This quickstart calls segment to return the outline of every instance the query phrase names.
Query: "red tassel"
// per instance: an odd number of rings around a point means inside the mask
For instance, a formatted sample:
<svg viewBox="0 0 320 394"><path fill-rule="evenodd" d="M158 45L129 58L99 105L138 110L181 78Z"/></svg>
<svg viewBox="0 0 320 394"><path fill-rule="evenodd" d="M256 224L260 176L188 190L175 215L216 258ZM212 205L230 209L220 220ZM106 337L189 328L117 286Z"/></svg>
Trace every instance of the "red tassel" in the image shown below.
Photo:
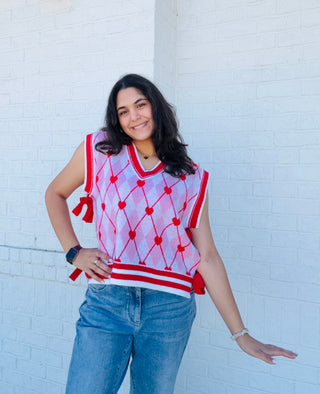
<svg viewBox="0 0 320 394"><path fill-rule="evenodd" d="M194 292L197 294L201 295L205 294L205 284L203 279L201 275L197 270L194 276L192 284ZM191 228L186 228L185 230L191 242L192 242L192 233L190 229Z"/></svg>
<svg viewBox="0 0 320 394"><path fill-rule="evenodd" d="M88 223L92 223L93 219L93 205L92 198L88 196L84 197L81 197L80 199L80 203L71 211L78 217L82 210L84 205L87 205L87 209L85 214L82 219L83 220Z"/></svg>
<svg viewBox="0 0 320 394"><path fill-rule="evenodd" d="M77 268L76 268L69 277L72 281L74 281L78 278L82 271L81 269Z"/></svg>
<svg viewBox="0 0 320 394"><path fill-rule="evenodd" d="M203 279L201 275L197 270L196 272L193 279L192 286L193 284L193 289L195 293L201 295L205 294L205 284Z"/></svg>
<svg viewBox="0 0 320 394"><path fill-rule="evenodd" d="M76 268L69 277L72 281L75 281L79 276L82 272L82 270L78 268ZM109 277L104 276L97 273L97 276L102 279L108 279ZM86 272L85 274L88 279L91 279L91 275L90 277Z"/></svg>

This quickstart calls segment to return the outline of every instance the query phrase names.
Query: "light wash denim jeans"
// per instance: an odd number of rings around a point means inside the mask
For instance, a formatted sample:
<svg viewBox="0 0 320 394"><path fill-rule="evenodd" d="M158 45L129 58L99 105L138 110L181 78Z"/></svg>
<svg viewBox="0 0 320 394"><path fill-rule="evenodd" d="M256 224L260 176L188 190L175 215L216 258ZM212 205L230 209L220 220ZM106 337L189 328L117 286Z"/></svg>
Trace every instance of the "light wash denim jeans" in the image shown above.
<svg viewBox="0 0 320 394"><path fill-rule="evenodd" d="M123 380L131 358L130 369L132 394L168 394L173 393L177 372L187 343L196 311L196 307L193 292L190 299L180 296L164 292L140 288L111 285L90 284L86 293L86 299L80 308L80 318L77 323L77 330L69 372L66 393L71 394L112 394L117 393Z"/></svg>

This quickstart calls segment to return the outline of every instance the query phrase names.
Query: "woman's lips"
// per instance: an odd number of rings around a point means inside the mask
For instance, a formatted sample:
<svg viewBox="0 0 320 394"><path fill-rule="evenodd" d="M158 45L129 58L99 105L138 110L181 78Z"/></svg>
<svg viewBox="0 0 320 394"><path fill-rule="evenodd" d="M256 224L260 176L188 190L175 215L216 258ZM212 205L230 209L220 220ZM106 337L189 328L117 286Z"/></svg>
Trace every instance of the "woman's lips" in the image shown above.
<svg viewBox="0 0 320 394"><path fill-rule="evenodd" d="M144 127L147 123L147 122L148 121L144 122L136 126L132 127L130 127L134 130L140 129Z"/></svg>

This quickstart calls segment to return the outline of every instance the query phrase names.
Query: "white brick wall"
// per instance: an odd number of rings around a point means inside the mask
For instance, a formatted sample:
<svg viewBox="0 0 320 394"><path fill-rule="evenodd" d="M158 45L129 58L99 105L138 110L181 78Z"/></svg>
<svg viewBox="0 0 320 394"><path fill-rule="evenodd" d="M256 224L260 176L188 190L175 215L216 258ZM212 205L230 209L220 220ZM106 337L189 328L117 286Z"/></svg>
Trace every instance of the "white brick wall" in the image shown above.
<svg viewBox="0 0 320 394"><path fill-rule="evenodd" d="M228 333L215 311L204 318L200 314L208 312L209 304L207 298L198 298L200 311L179 377L178 393L314 393L320 390L319 354L320 272L319 267L320 179L319 175L320 137L318 109L320 72L320 60L318 39L320 3L313 1L264 1L234 0L230 2L201 0L196 2L178 1L177 38L177 105L183 133L190 145L193 156L211 172L211 220L215 239L226 266L245 321L255 335L262 340L295 349L300 355L296 361L279 360L277 367L269 367L239 352L228 339ZM218 365L213 355L222 350ZM201 367L189 369L198 359Z"/></svg>
<svg viewBox="0 0 320 394"><path fill-rule="evenodd" d="M176 66L176 20L177 16L176 1L170 0L164 0L160 1L156 1L155 10L155 22L154 45L155 54L154 71L154 80L169 102L175 104Z"/></svg>
<svg viewBox="0 0 320 394"><path fill-rule="evenodd" d="M85 289L85 279L71 285L63 254L48 221L43 198L45 187L67 161L86 133L101 127L108 93L115 80L124 72L138 72L154 79L177 108L181 129L194 159L211 172L210 191L211 220L215 240L225 263L245 322L258 338L296 350L300 355L296 361L279 360L277 367L271 367L242 353L230 339L228 332L207 296L198 298L198 314L178 379L175 393L272 394L293 394L318 393L320 382L320 272L319 268L320 244L320 160L319 99L320 91L319 2L315 0L265 0L199 1L179 0L90 1L17 0L0 3L0 77L1 175L0 227L0 391L4 393L63 393L78 311ZM82 243L94 246L93 228L74 217L74 223ZM74 206L81 191L70 199L70 205ZM127 379L120 393L129 392Z"/></svg>

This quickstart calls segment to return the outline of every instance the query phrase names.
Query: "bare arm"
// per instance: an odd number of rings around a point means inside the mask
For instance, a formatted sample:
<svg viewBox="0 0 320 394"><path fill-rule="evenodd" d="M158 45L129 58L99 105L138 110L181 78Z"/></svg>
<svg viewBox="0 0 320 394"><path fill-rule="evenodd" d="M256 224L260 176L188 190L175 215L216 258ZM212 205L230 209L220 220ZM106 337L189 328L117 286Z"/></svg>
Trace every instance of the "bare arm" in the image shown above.
<svg viewBox="0 0 320 394"><path fill-rule="evenodd" d="M83 142L76 150L70 161L66 166L49 185L46 191L45 198L48 213L52 225L65 253L71 248L79 244L79 242L73 228L70 218L67 202L67 198L80 186L84 183L85 168L84 147ZM73 264L86 272L97 281L102 281L96 274L106 276L110 273L110 269L107 265L100 261L100 259L108 260L109 258L106 254L96 249L81 249Z"/></svg>
<svg viewBox="0 0 320 394"><path fill-rule="evenodd" d="M225 268L222 260L218 252L214 243L210 227L208 211L208 198L207 196L201 217L199 228L195 229L191 229L192 233L192 241L199 251L201 259L197 269L202 276L209 294L224 321L232 334L242 331L244 327L241 317L232 292ZM269 364L273 364L273 356L282 356L290 358L295 358L296 354L287 350L271 345L265 345L256 340L249 335L245 334L237 339L237 343L244 351L253 356L261 359Z"/></svg>
<svg viewBox="0 0 320 394"><path fill-rule="evenodd" d="M73 156L67 165L48 186L45 197L46 204L50 220L63 249L66 252L72 247L79 243L72 226L70 218L69 211L66 201L69 196L80 186L84 183L84 148L82 143L76 150Z"/></svg>

